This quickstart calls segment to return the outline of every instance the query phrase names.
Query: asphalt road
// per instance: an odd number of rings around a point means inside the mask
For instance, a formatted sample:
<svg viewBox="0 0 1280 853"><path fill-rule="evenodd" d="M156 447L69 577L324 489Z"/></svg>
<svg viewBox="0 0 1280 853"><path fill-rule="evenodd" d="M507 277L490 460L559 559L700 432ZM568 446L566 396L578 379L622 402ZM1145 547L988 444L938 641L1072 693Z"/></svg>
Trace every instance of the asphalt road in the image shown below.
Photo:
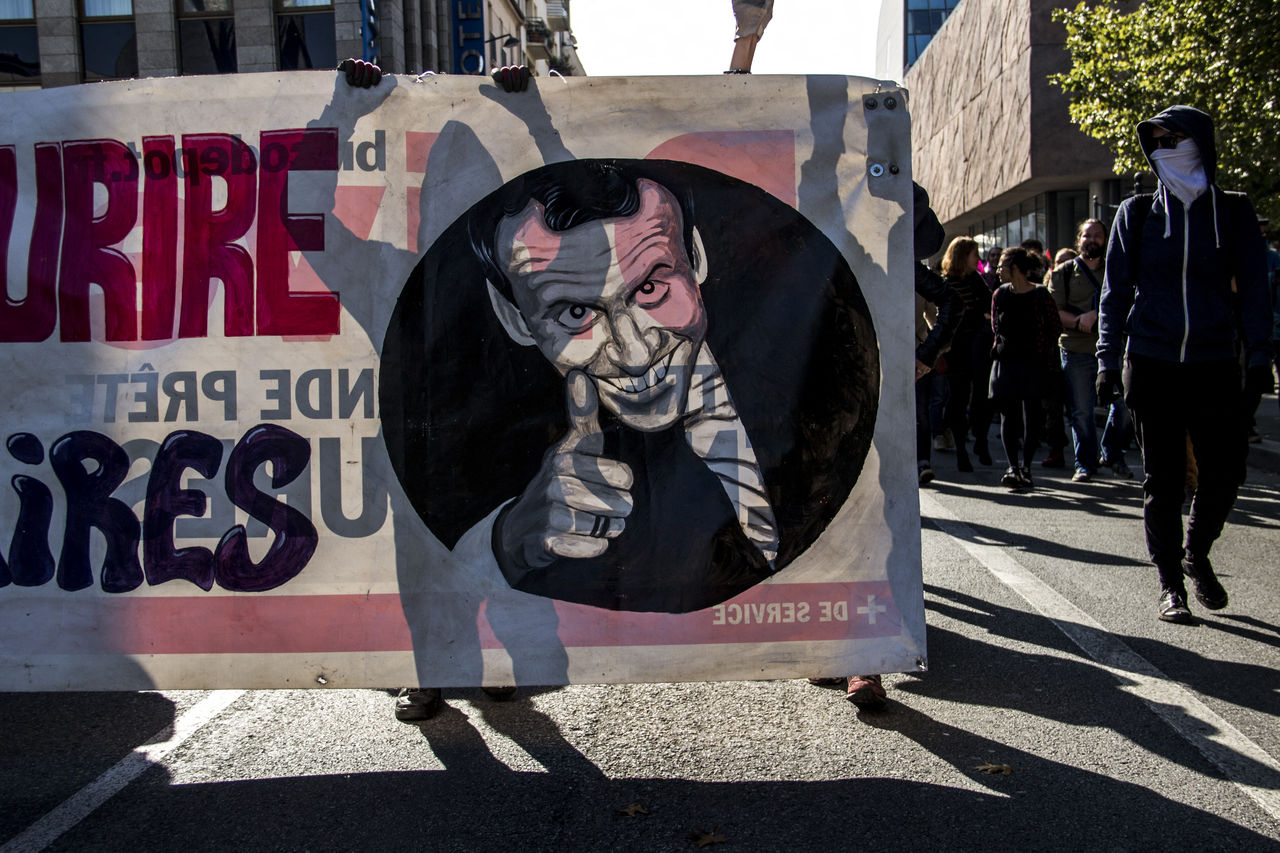
<svg viewBox="0 0 1280 853"><path fill-rule="evenodd" d="M1171 626L1155 620L1157 585L1141 539L1139 481L1071 484L1066 473L1039 474L1035 493L1015 496L996 486L999 466L959 475L945 453L934 459L939 478L921 497L930 671L886 677L892 701L885 713L858 713L838 692L795 681L596 686L523 691L515 701L496 704L477 690L446 691L446 711L420 727L394 721L390 695L379 690L0 694L0 850L362 850L384 845L416 850L693 849L697 832L724 849L772 850L804 844L875 850L1280 850L1280 465L1280 429L1268 397L1267 442L1251 456L1250 477L1213 559L1232 597L1228 609L1212 615L1195 606L1197 626ZM120 783L94 799L92 783L103 774ZM983 764L1008 766L1008 775L977 770Z"/></svg>

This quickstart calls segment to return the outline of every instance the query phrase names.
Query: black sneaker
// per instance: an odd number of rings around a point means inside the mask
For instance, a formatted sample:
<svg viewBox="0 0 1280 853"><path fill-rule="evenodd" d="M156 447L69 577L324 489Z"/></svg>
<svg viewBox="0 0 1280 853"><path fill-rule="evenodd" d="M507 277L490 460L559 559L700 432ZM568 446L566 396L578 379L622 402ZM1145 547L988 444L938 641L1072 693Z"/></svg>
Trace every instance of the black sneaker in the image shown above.
<svg viewBox="0 0 1280 853"><path fill-rule="evenodd" d="M1189 555L1182 560L1182 573L1192 580L1197 600L1209 610L1221 610L1228 605L1228 594L1217 578L1207 557L1196 557Z"/></svg>
<svg viewBox="0 0 1280 853"><path fill-rule="evenodd" d="M934 480L935 474L929 462L922 462L918 464L918 484L922 486L926 485Z"/></svg>
<svg viewBox="0 0 1280 853"><path fill-rule="evenodd" d="M1022 484L1019 468L1010 466L1002 476L999 484L1012 489L1021 488Z"/></svg>
<svg viewBox="0 0 1280 853"><path fill-rule="evenodd" d="M1158 618L1163 621L1179 624L1193 624L1193 618L1186 602L1185 591L1165 588L1162 592L1158 607Z"/></svg>
<svg viewBox="0 0 1280 853"><path fill-rule="evenodd" d="M1020 488L1025 489L1034 489L1034 482L1032 477L1030 468L1022 468L1018 470L1018 476L1020 483Z"/></svg>
<svg viewBox="0 0 1280 853"><path fill-rule="evenodd" d="M395 718L402 722L411 723L424 721L433 717L438 713L443 703L440 688L409 688L401 690L395 701Z"/></svg>

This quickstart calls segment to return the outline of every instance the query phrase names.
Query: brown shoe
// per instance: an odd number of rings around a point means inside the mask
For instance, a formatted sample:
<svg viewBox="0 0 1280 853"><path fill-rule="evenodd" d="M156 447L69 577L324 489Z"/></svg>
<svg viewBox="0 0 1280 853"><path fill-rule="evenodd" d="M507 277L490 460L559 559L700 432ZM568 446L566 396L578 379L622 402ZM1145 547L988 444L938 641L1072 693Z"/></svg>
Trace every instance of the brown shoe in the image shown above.
<svg viewBox="0 0 1280 853"><path fill-rule="evenodd" d="M866 675L852 676L848 678L846 698L860 708L866 710L875 710L885 707L887 695L879 674Z"/></svg>

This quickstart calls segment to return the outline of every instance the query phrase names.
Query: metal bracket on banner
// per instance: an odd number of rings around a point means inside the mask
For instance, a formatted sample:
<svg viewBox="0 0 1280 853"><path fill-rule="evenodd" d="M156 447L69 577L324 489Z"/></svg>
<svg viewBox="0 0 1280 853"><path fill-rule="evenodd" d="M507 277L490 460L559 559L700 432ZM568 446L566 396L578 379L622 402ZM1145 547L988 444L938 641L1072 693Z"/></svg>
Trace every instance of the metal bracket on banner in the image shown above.
<svg viewBox="0 0 1280 853"><path fill-rule="evenodd" d="M910 178L910 161L909 134L893 132L904 122L909 121L905 91L900 88L882 89L880 83L874 92L862 95L862 109L867 128L867 147L866 168L871 196L879 198L890 198L901 192L899 178Z"/></svg>

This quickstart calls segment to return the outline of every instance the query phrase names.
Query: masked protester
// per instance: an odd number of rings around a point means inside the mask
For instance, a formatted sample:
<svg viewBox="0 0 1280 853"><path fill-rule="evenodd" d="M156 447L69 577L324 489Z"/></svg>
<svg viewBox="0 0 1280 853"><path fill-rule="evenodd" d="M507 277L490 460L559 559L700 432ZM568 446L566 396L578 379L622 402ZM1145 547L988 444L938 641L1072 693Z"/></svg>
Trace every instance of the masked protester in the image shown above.
<svg viewBox="0 0 1280 853"><path fill-rule="evenodd" d="M1162 584L1157 614L1162 621L1185 624L1194 621L1187 604L1183 574L1192 580L1198 602L1212 611L1228 606L1228 594L1217 579L1209 559L1210 547L1220 534L1244 476L1247 445L1239 351L1246 353L1245 385L1251 388L1268 382L1272 309L1266 284L1264 247L1251 203L1244 194L1223 191L1216 185L1217 157L1211 116L1193 107L1173 106L1137 126L1140 144L1160 182L1154 195L1137 195L1121 204L1109 238L1099 316L1097 393L1104 406L1123 391L1133 419L1145 471L1144 523L1148 548ZM1200 471L1184 539L1181 515L1189 442Z"/></svg>

